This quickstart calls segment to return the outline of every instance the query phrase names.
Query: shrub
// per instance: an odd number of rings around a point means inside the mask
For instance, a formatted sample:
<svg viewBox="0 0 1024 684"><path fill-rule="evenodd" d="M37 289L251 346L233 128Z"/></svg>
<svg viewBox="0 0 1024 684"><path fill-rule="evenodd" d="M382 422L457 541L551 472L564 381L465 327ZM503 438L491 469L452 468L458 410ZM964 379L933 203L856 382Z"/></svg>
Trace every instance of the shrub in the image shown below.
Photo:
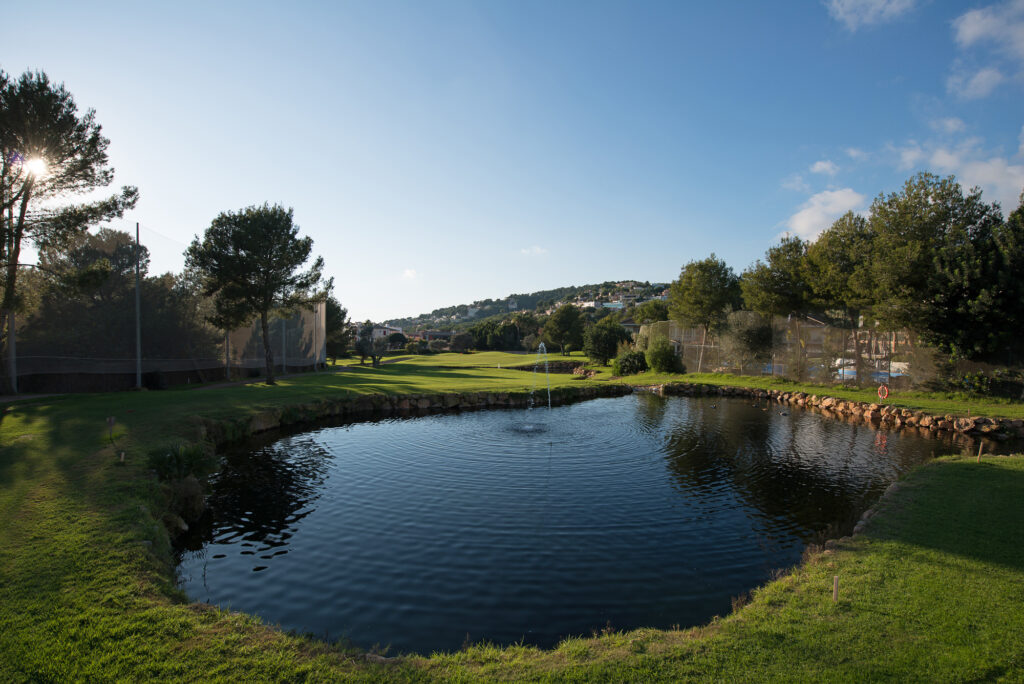
<svg viewBox="0 0 1024 684"><path fill-rule="evenodd" d="M428 345L428 351L434 353L438 353L446 351L448 347L447 342L443 340L439 339L429 341Z"/></svg>
<svg viewBox="0 0 1024 684"><path fill-rule="evenodd" d="M170 446L155 450L149 453L148 466L155 471L160 479L167 481L183 479L190 475L203 475L214 465L201 446L196 444L177 443Z"/></svg>
<svg viewBox="0 0 1024 684"><path fill-rule="evenodd" d="M623 351L613 362L613 373L617 376L634 375L647 370L647 362L644 353L637 351Z"/></svg>
<svg viewBox="0 0 1024 684"><path fill-rule="evenodd" d="M646 352L646 361L648 366L657 372L664 373L679 373L686 372L674 348L669 340L665 338L658 338L649 342Z"/></svg>

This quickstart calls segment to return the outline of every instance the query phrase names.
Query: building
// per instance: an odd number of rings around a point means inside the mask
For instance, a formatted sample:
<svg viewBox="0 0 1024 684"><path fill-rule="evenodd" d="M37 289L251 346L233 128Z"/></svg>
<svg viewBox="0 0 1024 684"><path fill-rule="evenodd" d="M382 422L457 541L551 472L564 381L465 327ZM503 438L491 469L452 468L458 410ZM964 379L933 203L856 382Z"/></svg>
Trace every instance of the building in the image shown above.
<svg viewBox="0 0 1024 684"><path fill-rule="evenodd" d="M374 325L371 340L386 339L391 335L395 333L401 333L403 332L401 328L384 325Z"/></svg>

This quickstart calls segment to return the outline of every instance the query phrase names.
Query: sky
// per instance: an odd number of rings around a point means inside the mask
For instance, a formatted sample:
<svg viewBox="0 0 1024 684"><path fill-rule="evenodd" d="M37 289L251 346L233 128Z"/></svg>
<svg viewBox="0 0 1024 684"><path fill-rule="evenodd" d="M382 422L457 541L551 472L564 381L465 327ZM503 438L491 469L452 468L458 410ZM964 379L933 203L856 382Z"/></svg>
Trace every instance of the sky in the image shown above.
<svg viewBox="0 0 1024 684"><path fill-rule="evenodd" d="M740 273L787 233L812 239L846 211L865 212L878 194L895 192L917 171L950 175L1012 211L1024 186L1024 0L965 3L917 0L834 0L785 3L567 0L454 1L89 3L36 1L6 6L0 28L0 67L10 75L40 69L71 91L81 110L93 108L107 138L116 184L138 186L138 207L109 227L133 232L137 221L151 256L151 273L181 270L184 249L219 213L267 203L291 207L302 235L309 235L351 319L383 321L486 298L612 280L672 281L686 263L714 253Z"/></svg>

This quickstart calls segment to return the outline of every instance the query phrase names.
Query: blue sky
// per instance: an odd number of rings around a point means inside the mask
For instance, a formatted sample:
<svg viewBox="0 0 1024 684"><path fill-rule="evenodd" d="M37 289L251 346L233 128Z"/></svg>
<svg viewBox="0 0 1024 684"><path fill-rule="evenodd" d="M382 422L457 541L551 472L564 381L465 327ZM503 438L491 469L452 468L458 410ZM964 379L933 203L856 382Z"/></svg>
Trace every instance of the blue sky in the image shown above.
<svg viewBox="0 0 1024 684"><path fill-rule="evenodd" d="M565 285L623 279L671 281L686 262L715 253L741 272L787 231L811 238L846 210L864 211L878 193L894 191L917 170L951 174L1012 210L1024 184L1024 1L966 3L913 0L834 0L800 3L535 1L278 3L55 3L40 0L6 7L0 30L0 67L12 74L39 68L66 85L82 108L94 108L108 138L117 183L140 187L138 209L114 227L132 231L139 220L155 271L181 270L183 248L220 212L268 202L294 207L296 221L324 257L339 299L355 319L384 320L454 304Z"/></svg>

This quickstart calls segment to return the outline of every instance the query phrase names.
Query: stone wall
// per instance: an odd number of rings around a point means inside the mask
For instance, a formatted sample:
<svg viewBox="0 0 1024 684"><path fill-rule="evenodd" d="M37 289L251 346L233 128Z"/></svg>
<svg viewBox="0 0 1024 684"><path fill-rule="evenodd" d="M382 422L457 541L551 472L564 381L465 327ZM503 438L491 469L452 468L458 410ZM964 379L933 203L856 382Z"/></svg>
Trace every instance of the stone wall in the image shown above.
<svg viewBox="0 0 1024 684"><path fill-rule="evenodd" d="M355 419L397 415L422 415L451 411L497 408L524 408L530 405L531 392L468 392L454 393L389 395L375 394L324 400L262 411L249 417L230 420L217 420L201 417L193 417L198 440L211 442L215 446L237 441L258 433L282 427L305 424L334 419ZM627 395L634 391L629 386L616 384L552 388L551 393L551 405L566 404L595 398ZM546 389L539 389L533 394L535 405L539 406L547 404Z"/></svg>
<svg viewBox="0 0 1024 684"><path fill-rule="evenodd" d="M740 387L715 386L680 382L656 386L649 389L663 395L675 395L694 396L710 395L743 397L818 410L824 415L894 428L911 428L931 432L943 431L991 438L999 440L1014 437L1024 437L1024 420L980 417L958 417L950 415L936 415L885 404L849 401L834 397L813 395L802 392L791 392Z"/></svg>

